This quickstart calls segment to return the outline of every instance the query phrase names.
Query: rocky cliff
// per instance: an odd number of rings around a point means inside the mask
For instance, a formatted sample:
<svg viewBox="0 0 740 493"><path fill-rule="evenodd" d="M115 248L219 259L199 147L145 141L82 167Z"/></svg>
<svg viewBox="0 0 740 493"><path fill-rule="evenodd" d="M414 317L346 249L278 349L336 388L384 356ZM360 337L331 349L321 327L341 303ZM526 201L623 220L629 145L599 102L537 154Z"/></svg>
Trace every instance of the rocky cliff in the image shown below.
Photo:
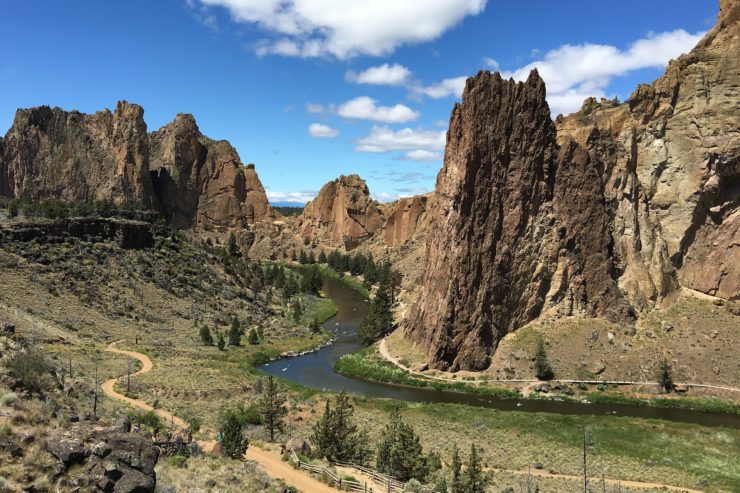
<svg viewBox="0 0 740 493"><path fill-rule="evenodd" d="M406 198L402 198L389 205L386 217L383 236L385 244L390 247L395 247L404 243L415 236L426 225L427 211L430 200L430 195L420 195Z"/></svg>
<svg viewBox="0 0 740 493"><path fill-rule="evenodd" d="M719 22L692 52L671 63L665 74L651 85L640 85L626 104L588 99L580 112L552 122L545 98L545 85L535 71L524 84L507 81L485 71L468 80L461 103L452 110L443 167L438 176L427 241L421 293L404 324L407 334L426 346L432 367L444 369L484 369L502 337L537 317L570 315L599 316L628 323L631 318L670 299L681 286L736 300L739 294L740 237L738 233L738 202L740 198L740 115L738 111L740 79L738 68L740 5L733 0L722 3Z"/></svg>
<svg viewBox="0 0 740 493"><path fill-rule="evenodd" d="M366 183L358 175L341 176L324 185L315 199L307 204L298 221L298 232L302 238L322 241L334 246L342 246L349 250L370 237L378 231L384 223L379 204L371 198Z"/></svg>
<svg viewBox="0 0 740 493"><path fill-rule="evenodd" d="M106 110L90 115L45 106L17 111L12 128L5 137L0 176L0 194L13 197L23 196L38 200L57 199L68 201L111 200L116 203L137 202L152 206L153 193L149 177L148 136L142 108L138 105L119 102L114 113Z"/></svg>
<svg viewBox="0 0 740 493"><path fill-rule="evenodd" d="M108 200L118 204L135 203L160 210L174 228L192 227L221 230L244 227L257 221L275 217L252 164L244 168L235 149L227 141L214 141L202 135L191 115L178 115L175 121L148 135L143 110L139 105L119 102L114 113L106 110L90 115L46 107L18 110L13 125L0 144L0 195L41 200L53 199L71 202L79 201Z"/></svg>
<svg viewBox="0 0 740 493"><path fill-rule="evenodd" d="M560 141L572 136L602 165L607 200L614 222L615 252L620 264L620 286L639 309L651 308L676 288L677 284L722 298L737 299L740 295L740 217L738 210L740 199L740 57L740 4L734 0L722 1L718 23L691 52L670 63L664 75L651 85L641 84L633 93L627 103L618 105L605 101L587 100L579 112L557 120Z"/></svg>
<svg viewBox="0 0 740 493"><path fill-rule="evenodd" d="M169 124L151 134L151 161L150 165L155 192L167 220L177 227L197 227L207 229L243 228L252 223L273 216L265 192L257 176L253 165L243 166L235 149L226 141L214 141L202 135L192 115L180 114Z"/></svg>

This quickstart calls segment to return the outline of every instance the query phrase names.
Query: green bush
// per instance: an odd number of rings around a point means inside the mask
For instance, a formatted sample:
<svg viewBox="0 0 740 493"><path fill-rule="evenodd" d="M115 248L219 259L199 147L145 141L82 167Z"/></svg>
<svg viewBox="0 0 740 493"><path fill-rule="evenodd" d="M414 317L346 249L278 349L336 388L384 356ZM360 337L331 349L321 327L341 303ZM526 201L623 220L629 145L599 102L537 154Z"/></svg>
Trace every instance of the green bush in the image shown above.
<svg viewBox="0 0 740 493"><path fill-rule="evenodd" d="M50 371L50 367L45 357L41 352L31 349L17 352L10 357L7 362L7 367L11 376L15 378L26 389L37 392L42 391L50 387L49 375Z"/></svg>
<svg viewBox="0 0 740 493"><path fill-rule="evenodd" d="M9 393L2 395L0 398L0 406L4 406L12 404L17 401L17 395L14 393Z"/></svg>
<svg viewBox="0 0 740 493"><path fill-rule="evenodd" d="M168 459L169 464L173 466L173 467L182 468L186 468L187 466L187 457L182 455L173 455L175 456L170 456Z"/></svg>

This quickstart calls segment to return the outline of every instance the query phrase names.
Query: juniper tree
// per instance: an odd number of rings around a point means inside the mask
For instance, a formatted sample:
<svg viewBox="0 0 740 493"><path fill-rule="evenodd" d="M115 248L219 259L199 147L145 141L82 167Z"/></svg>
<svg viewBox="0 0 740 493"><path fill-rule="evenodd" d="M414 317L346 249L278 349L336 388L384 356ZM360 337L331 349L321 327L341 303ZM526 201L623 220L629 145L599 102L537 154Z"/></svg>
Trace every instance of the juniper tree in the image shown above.
<svg viewBox="0 0 740 493"><path fill-rule="evenodd" d="M223 351L224 350L226 345L225 340L223 336L223 334L219 333L217 345L219 350Z"/></svg>
<svg viewBox="0 0 740 493"><path fill-rule="evenodd" d="M452 481L450 491L452 493L466 493L466 485L462 473L462 462L459 455L457 444L455 444L453 450L450 468L451 468Z"/></svg>
<svg viewBox="0 0 740 493"><path fill-rule="evenodd" d="M672 368L670 364L667 359L663 359L659 365L658 380L659 387L666 392L671 392L674 390L675 386L673 379L673 373Z"/></svg>
<svg viewBox="0 0 740 493"><path fill-rule="evenodd" d="M554 373L548 359L544 339L540 336L537 340L534 354L535 368L537 378L541 380L549 380L554 377Z"/></svg>
<svg viewBox="0 0 740 493"><path fill-rule="evenodd" d="M296 300L294 304L293 318L295 323L299 323L302 313L301 305L299 300Z"/></svg>
<svg viewBox="0 0 740 493"><path fill-rule="evenodd" d="M289 413L285 405L285 396L280 393L277 380L270 374L263 390L262 397L259 403L260 414L263 422L270 435L270 441L274 442L276 432L284 432L284 417Z"/></svg>
<svg viewBox="0 0 740 493"><path fill-rule="evenodd" d="M239 321L237 317L233 317L231 325L228 336L229 340L229 346L240 346L241 342L242 330L240 326Z"/></svg>
<svg viewBox="0 0 740 493"><path fill-rule="evenodd" d="M392 412L384 434L378 448L377 461L377 468L386 474L397 478L406 482L412 478L423 480L428 475L428 459L424 456L420 440L411 426L403 420L398 409Z"/></svg>
<svg viewBox="0 0 740 493"><path fill-rule="evenodd" d="M239 250L237 243L235 233L231 232L228 238L227 251L229 257L234 257L238 256Z"/></svg>
<svg viewBox="0 0 740 493"><path fill-rule="evenodd" d="M476 446L472 443L468 465L465 472L465 481L468 493L484 493L486 486L486 479L483 472L480 458Z"/></svg>
<svg viewBox="0 0 740 493"><path fill-rule="evenodd" d="M346 462L355 462L363 465L370 456L370 452L366 444L368 439L366 433L360 430L354 420L354 409L350 402L348 394L344 390L336 397L334 410L327 400L323 416L313 427L312 441L316 449L316 454L320 457Z"/></svg>
<svg viewBox="0 0 740 493"><path fill-rule="evenodd" d="M223 452L229 457L236 459L243 456L248 446L248 440L244 437L243 430L243 425L237 414L232 411L228 411L221 417L221 431L222 437L221 444Z"/></svg>
<svg viewBox="0 0 740 493"><path fill-rule="evenodd" d="M257 345L259 342L259 337L255 329L251 329L248 336L248 340L249 344L253 345Z"/></svg>
<svg viewBox="0 0 740 493"><path fill-rule="evenodd" d="M202 343L206 346L212 346L214 342L210 331L208 327L204 325L200 329L199 333Z"/></svg>

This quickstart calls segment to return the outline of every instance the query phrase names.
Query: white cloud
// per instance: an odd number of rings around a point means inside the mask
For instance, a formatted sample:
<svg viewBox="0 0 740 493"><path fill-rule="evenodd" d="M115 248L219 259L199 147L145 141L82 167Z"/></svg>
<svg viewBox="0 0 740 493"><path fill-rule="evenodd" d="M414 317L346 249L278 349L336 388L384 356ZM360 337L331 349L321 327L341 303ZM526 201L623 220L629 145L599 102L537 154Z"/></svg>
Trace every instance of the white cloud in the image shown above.
<svg viewBox="0 0 740 493"><path fill-rule="evenodd" d="M347 71L346 80L360 84L383 85L396 86L403 86L409 82L411 75L411 71L403 65L397 64L390 65L386 63L379 66L371 67L361 72L357 73L353 71Z"/></svg>
<svg viewBox="0 0 740 493"><path fill-rule="evenodd" d="M336 138L339 134L338 130L326 125L319 123L314 123L308 126L308 132L311 137L318 138Z"/></svg>
<svg viewBox="0 0 740 493"><path fill-rule="evenodd" d="M337 112L342 117L353 119L369 120L386 123L402 123L418 119L421 114L402 104L397 104L391 107L385 106L377 106L376 101L370 97L362 96L353 99L344 103L338 107Z"/></svg>
<svg viewBox="0 0 740 493"><path fill-rule="evenodd" d="M323 105L315 103L310 103L310 102L306 104L306 110L308 113L315 114L320 114L325 113L326 109Z"/></svg>
<svg viewBox="0 0 740 493"><path fill-rule="evenodd" d="M379 153L402 150L418 150L439 151L445 148L446 131L428 131L416 129L406 128L396 131L384 126L374 126L371 131L370 135L358 140L355 147L356 151Z"/></svg>
<svg viewBox="0 0 740 493"><path fill-rule="evenodd" d="M426 162L427 161L440 161L443 157L441 153L427 150L423 149L415 149L404 154L403 158L409 160Z"/></svg>
<svg viewBox="0 0 740 493"><path fill-rule="evenodd" d="M565 45L547 52L542 58L513 71L502 71L502 77L525 81L531 70L537 68L541 77L546 81L548 100L553 115L560 113L569 113L579 109L584 99L588 97L604 97L611 80L615 77L640 69L665 67L669 60L673 59L693 48L703 36L703 32L692 34L681 29L657 34L653 33L632 43L626 50L621 50L614 46L594 44ZM415 92L433 98L460 97L464 88L466 77L448 78L435 85L417 88Z"/></svg>
<svg viewBox="0 0 740 493"><path fill-rule="evenodd" d="M459 77L445 79L438 83L430 86L417 88L416 91L426 96L436 99L453 96L458 98L462 93L468 76L461 76Z"/></svg>
<svg viewBox="0 0 740 493"><path fill-rule="evenodd" d="M304 204L317 196L318 192L314 190L307 190L295 192L284 192L267 190L266 194L270 202L295 202Z"/></svg>
<svg viewBox="0 0 740 493"><path fill-rule="evenodd" d="M360 55L382 56L392 53L395 49L404 44L425 42L435 39L470 15L476 15L484 10L487 0L261 0L198 0L208 7L223 7L229 11L234 21L257 25L271 36L257 45L255 49L259 55L273 54L306 57L330 56L345 59Z"/></svg>
<svg viewBox="0 0 740 493"><path fill-rule="evenodd" d="M499 68L499 63L494 59L489 57L485 57L484 59L483 57L483 62L484 66L490 69L494 70L498 70Z"/></svg>

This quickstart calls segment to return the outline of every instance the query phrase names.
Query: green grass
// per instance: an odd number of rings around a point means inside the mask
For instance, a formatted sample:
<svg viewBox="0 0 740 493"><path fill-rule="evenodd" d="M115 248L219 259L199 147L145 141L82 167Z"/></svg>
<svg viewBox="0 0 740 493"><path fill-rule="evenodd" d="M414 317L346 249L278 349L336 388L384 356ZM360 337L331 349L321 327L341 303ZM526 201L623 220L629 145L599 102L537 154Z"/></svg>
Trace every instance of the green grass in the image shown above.
<svg viewBox="0 0 740 493"><path fill-rule="evenodd" d="M478 386L462 382L449 383L415 377L389 362L372 360L368 357L374 349L372 346L355 353L343 356L334 366L335 371L346 376L367 380L435 390L495 396L503 398L521 398L521 393L501 388L486 386Z"/></svg>
<svg viewBox="0 0 740 493"><path fill-rule="evenodd" d="M330 319L336 315L338 310L335 302L330 298L322 298L314 310L314 314L318 319L319 323L323 323Z"/></svg>
<svg viewBox="0 0 740 493"><path fill-rule="evenodd" d="M341 283L349 288L358 292L365 298L369 298L369 292L361 280L350 275L341 274L327 267L316 264L322 276L323 277L331 279ZM309 265L289 265L285 267L301 271L312 266Z"/></svg>
<svg viewBox="0 0 740 493"><path fill-rule="evenodd" d="M588 393L587 398L590 402L598 404L622 404L651 407L682 409L715 413L740 414L740 405L714 398L690 398L686 397L670 398L639 398L607 393Z"/></svg>

